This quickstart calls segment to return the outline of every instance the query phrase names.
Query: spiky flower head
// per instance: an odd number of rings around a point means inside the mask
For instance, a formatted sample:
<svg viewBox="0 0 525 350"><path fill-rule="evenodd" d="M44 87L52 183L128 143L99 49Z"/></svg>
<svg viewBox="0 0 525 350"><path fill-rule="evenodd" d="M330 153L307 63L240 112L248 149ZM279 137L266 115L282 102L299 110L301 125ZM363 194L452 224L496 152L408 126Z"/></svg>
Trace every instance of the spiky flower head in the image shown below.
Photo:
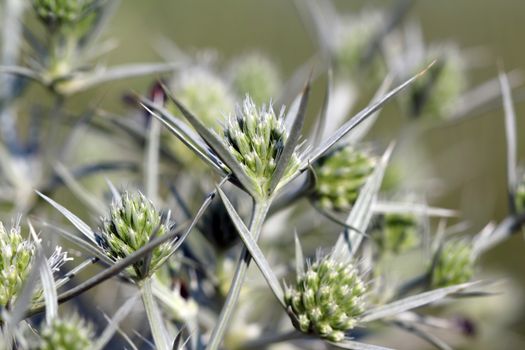
<svg viewBox="0 0 525 350"><path fill-rule="evenodd" d="M234 109L234 99L229 87L223 79L216 74L210 69L200 66L196 66L182 71L172 84L172 88L182 103L197 116L199 117L204 124L210 127L215 127L222 121L223 115L231 113ZM175 106L168 108L178 111Z"/></svg>
<svg viewBox="0 0 525 350"><path fill-rule="evenodd" d="M126 191L118 198L113 201L110 211L109 216L102 219L102 229L98 237L99 245L105 252L108 257L116 261L125 258L142 247L149 243L153 236L158 237L165 235L170 232L169 215L164 219L151 202L141 193L137 191L131 192ZM140 280L148 276L156 270L165 260L169 255L171 246L170 241L162 244L153 250L151 260L147 269L144 268L145 261L141 260L133 265L128 271L131 277L137 280Z"/></svg>
<svg viewBox="0 0 525 350"><path fill-rule="evenodd" d="M75 314L66 318L56 318L44 326L41 332L41 343L39 349L42 350L86 350L91 348L93 344L93 333L92 326Z"/></svg>
<svg viewBox="0 0 525 350"><path fill-rule="evenodd" d="M248 95L242 105L238 107L235 113L230 115L222 131L223 142L233 156L237 159L248 176L253 182L259 194L263 197L268 196L271 180L275 170L277 162L284 149L288 134L284 124L284 109L277 115L271 106L264 106L259 109ZM285 183L299 168L299 158L294 152L279 183Z"/></svg>
<svg viewBox="0 0 525 350"><path fill-rule="evenodd" d="M444 287L467 282L471 279L474 273L474 265L475 261L473 253L472 243L468 240L464 239L456 239L445 242L438 254L435 263L431 272L431 285L435 288Z"/></svg>
<svg viewBox="0 0 525 350"><path fill-rule="evenodd" d="M519 182L515 192L515 204L517 212L521 214L521 213L525 213L525 172L522 177L520 182Z"/></svg>
<svg viewBox="0 0 525 350"><path fill-rule="evenodd" d="M419 231L420 223L415 215L408 213L404 214L394 213L386 213L381 217L378 230L375 235L376 242L381 252L385 252L399 254L407 251L417 246L420 241L420 235Z"/></svg>
<svg viewBox="0 0 525 350"><path fill-rule="evenodd" d="M280 77L276 65L268 57L258 54L252 53L241 57L232 63L231 73L232 83L233 87L239 96L249 95L256 104L261 104L276 96L281 84Z"/></svg>
<svg viewBox="0 0 525 350"><path fill-rule="evenodd" d="M316 186L310 198L323 209L339 211L348 211L356 201L360 190L367 180L368 176L372 173L376 162L375 158L363 151L358 150L348 145L337 149L329 153L323 157L314 165L314 169L316 177Z"/></svg>
<svg viewBox="0 0 525 350"><path fill-rule="evenodd" d="M33 0L33 7L40 20L45 24L49 26L59 26L65 24L71 24L76 22L86 15L86 13L95 2L95 0Z"/></svg>
<svg viewBox="0 0 525 350"><path fill-rule="evenodd" d="M1 221L0 223L0 281L0 308L5 308L10 306L14 301L23 284L23 283L29 272L35 252L35 245L32 241L25 239L21 236L21 230L18 222L12 225L8 231Z"/></svg>
<svg viewBox="0 0 525 350"><path fill-rule="evenodd" d="M291 287L286 286L285 301L295 320L293 325L300 331L306 333L313 333L325 339L337 342L343 340L345 333L356 326L359 316L364 312L366 288L365 283L357 267L345 259L338 259L332 254L325 256L318 256L317 260L307 268L304 274L297 276L296 283Z"/></svg>

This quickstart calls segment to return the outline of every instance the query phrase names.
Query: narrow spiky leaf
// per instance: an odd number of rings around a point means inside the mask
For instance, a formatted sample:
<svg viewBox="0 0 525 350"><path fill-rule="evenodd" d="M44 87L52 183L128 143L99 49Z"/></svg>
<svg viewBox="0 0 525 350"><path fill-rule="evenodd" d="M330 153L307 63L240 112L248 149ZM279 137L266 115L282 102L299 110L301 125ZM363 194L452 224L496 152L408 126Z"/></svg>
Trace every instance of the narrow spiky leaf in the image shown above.
<svg viewBox="0 0 525 350"><path fill-rule="evenodd" d="M285 308L284 297L284 293L279 283L277 278L271 268L264 255L253 238L252 235L245 225L226 195L219 187L217 190L221 199L223 202L240 236L253 258L273 292L283 307Z"/></svg>
<svg viewBox="0 0 525 350"><path fill-rule="evenodd" d="M303 275L305 272L304 263L305 261L301 243L297 234L297 232L294 233L295 251L296 275L299 276Z"/></svg>
<svg viewBox="0 0 525 350"><path fill-rule="evenodd" d="M306 109L308 101L310 89L310 82L308 81L303 91L297 115L291 127L286 143L282 152L276 161L276 167L273 173L269 189L269 194L273 193L273 192L279 183L286 170L298 144L301 134L306 114Z"/></svg>
<svg viewBox="0 0 525 350"><path fill-rule="evenodd" d="M433 65L433 63L424 70L418 73L400 85L393 89L376 102L365 108L343 125L333 134L329 137L316 148L309 153L302 165L302 169L306 169L308 165L314 162L324 154L329 149L349 132L379 109L394 96L410 85L421 76L426 73L429 68Z"/></svg>
<svg viewBox="0 0 525 350"><path fill-rule="evenodd" d="M369 322L393 316L405 311L424 306L443 299L449 296L474 286L480 285L483 281L474 281L476 282L471 282L448 287L433 290L412 296L381 306L375 308L365 313L359 322Z"/></svg>
<svg viewBox="0 0 525 350"><path fill-rule="evenodd" d="M199 134L218 156L228 167L238 181L252 196L256 197L258 196L257 191L253 182L248 176L238 161L229 151L218 137L210 130L179 101L171 94L167 88L163 86L165 92L176 105L188 121L196 130Z"/></svg>
<svg viewBox="0 0 525 350"><path fill-rule="evenodd" d="M327 342L330 344L336 347L344 349L359 350L392 350L394 349L370 344L369 344L346 339L340 342Z"/></svg>

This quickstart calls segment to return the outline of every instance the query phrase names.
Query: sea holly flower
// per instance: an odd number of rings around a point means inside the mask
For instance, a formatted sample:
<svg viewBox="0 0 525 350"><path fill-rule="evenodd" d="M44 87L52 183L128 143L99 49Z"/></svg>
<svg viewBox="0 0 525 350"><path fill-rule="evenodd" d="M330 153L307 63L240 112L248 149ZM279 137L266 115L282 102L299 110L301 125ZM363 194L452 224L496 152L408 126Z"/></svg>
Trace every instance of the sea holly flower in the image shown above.
<svg viewBox="0 0 525 350"><path fill-rule="evenodd" d="M274 98L277 94L281 85L281 80L275 63L265 56L260 54L252 53L240 57L231 64L230 74L233 87L239 96L244 96L249 95L256 104L259 105Z"/></svg>
<svg viewBox="0 0 525 350"><path fill-rule="evenodd" d="M374 234L375 240L381 252L388 252L398 254L405 252L415 247L419 244L421 236L420 233L420 224L415 214L407 213L386 213L380 217L379 227Z"/></svg>
<svg viewBox="0 0 525 350"><path fill-rule="evenodd" d="M472 243L468 240L464 239L456 239L445 242L435 257L435 261L431 269L431 284L433 288L445 287L463 283L470 281L474 273L474 267L475 257L473 251Z"/></svg>
<svg viewBox="0 0 525 350"><path fill-rule="evenodd" d="M285 289L285 302L295 319L294 326L303 333L314 333L325 339L336 342L342 341L345 337L345 333L355 327L359 317L365 310L365 300L367 289L362 275L356 266L346 259L338 259L332 253L325 256L318 256L315 262L308 266L305 272L297 276L295 284Z"/></svg>
<svg viewBox="0 0 525 350"><path fill-rule="evenodd" d="M270 190L270 186L279 158L282 154L287 140L288 134L284 124L284 109L277 115L271 106L257 107L250 97L246 97L243 104L237 108L236 112L230 115L223 128L221 136L224 144L230 154L234 156L250 179L259 195L266 196ZM285 182L290 177L299 169L299 156L294 151L284 171L281 181Z"/></svg>
<svg viewBox="0 0 525 350"><path fill-rule="evenodd" d="M21 229L19 220L11 226L9 230L0 221L0 279L2 282L0 285L0 308L9 308L15 301L33 265L37 249L37 242L30 238L27 239L21 236ZM46 260L52 273L57 273L66 262L72 260L67 253L62 251L62 247L57 246L51 256ZM32 299L37 300L42 297L42 287L37 287Z"/></svg>
<svg viewBox="0 0 525 350"><path fill-rule="evenodd" d="M310 197L321 209L348 212L357 199L360 190L367 180L369 175L373 172L376 161L377 160L366 152L358 150L351 146L347 145L336 149L323 156L314 166L316 181L315 188Z"/></svg>
<svg viewBox="0 0 525 350"><path fill-rule="evenodd" d="M129 192L125 191L119 198L114 199L108 216L102 219L102 228L96 238L99 245L111 260L117 261L126 257L139 249L149 243L152 238L162 236L170 232L169 215L164 219L151 202L141 192ZM171 244L168 242L162 244L153 250L149 266L145 266L146 262L142 260L132 265L130 269L128 270L132 278L140 280L148 276L152 273L167 259L171 252Z"/></svg>
<svg viewBox="0 0 525 350"><path fill-rule="evenodd" d="M21 232L19 224L14 224L8 231L0 221L0 278L2 282L0 285L0 307L9 307L15 299L23 284L30 270L33 259L36 249L34 242L25 239L21 236Z"/></svg>
<svg viewBox="0 0 525 350"><path fill-rule="evenodd" d="M38 349L43 350L84 350L91 349L93 345L93 335L94 337L93 327L77 315L74 314L66 318L53 318L50 323L45 325L41 331L40 335L41 335L40 345Z"/></svg>

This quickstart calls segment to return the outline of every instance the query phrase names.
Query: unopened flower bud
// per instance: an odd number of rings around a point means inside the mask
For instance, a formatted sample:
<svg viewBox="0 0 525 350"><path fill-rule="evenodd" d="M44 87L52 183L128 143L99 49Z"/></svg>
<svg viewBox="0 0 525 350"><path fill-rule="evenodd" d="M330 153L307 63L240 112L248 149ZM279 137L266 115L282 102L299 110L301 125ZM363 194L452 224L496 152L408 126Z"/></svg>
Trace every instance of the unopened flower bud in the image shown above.
<svg viewBox="0 0 525 350"><path fill-rule="evenodd" d="M460 240L456 239L446 242L438 253L437 259L431 273L431 283L432 287L437 288L450 286L467 282L471 279L474 273L474 259L471 242L467 240Z"/></svg>
<svg viewBox="0 0 525 350"><path fill-rule="evenodd" d="M77 316L74 315L66 319L54 318L50 324L46 324L41 332L41 343L39 349L44 350L87 350L93 347L93 332L91 326Z"/></svg>

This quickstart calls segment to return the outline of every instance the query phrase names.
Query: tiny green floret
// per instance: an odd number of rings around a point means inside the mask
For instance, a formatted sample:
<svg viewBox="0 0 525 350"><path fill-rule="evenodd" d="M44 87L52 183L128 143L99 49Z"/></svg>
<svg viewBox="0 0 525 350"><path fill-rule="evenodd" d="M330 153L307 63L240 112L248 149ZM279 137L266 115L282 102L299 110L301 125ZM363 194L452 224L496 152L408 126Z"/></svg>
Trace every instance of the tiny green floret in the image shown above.
<svg viewBox="0 0 525 350"><path fill-rule="evenodd" d="M158 237L168 234L170 230L168 217L164 220L151 201L149 201L142 193L138 192L124 192L120 199L116 199L112 204L109 216L103 219L102 228L101 232L98 237L100 247L104 250L108 257L116 261L124 258L146 245L154 234ZM143 267L144 261L142 260L132 265L132 269L128 270L132 278L140 280L148 276L156 270L170 254L170 242L162 244L153 250L149 268L145 276L143 272Z"/></svg>
<svg viewBox="0 0 525 350"><path fill-rule="evenodd" d="M285 301L297 321L294 325L300 331L306 333L313 333L325 339L336 342L342 341L345 337L346 332L355 327L359 318L365 310L365 295L367 291L365 283L356 266L349 262L336 259L331 254L320 258L308 267L305 274L297 276L296 283L291 287L287 287L285 293Z"/></svg>
<svg viewBox="0 0 525 350"><path fill-rule="evenodd" d="M224 143L232 155L237 159L248 176L253 182L261 197L267 197L272 177L275 171L277 162L284 149L288 134L284 124L284 109L277 115L271 106L264 106L259 110L248 95L242 105L238 107L235 113L230 115L224 126L222 133ZM299 168L299 156L294 152L279 183L285 183Z"/></svg>

